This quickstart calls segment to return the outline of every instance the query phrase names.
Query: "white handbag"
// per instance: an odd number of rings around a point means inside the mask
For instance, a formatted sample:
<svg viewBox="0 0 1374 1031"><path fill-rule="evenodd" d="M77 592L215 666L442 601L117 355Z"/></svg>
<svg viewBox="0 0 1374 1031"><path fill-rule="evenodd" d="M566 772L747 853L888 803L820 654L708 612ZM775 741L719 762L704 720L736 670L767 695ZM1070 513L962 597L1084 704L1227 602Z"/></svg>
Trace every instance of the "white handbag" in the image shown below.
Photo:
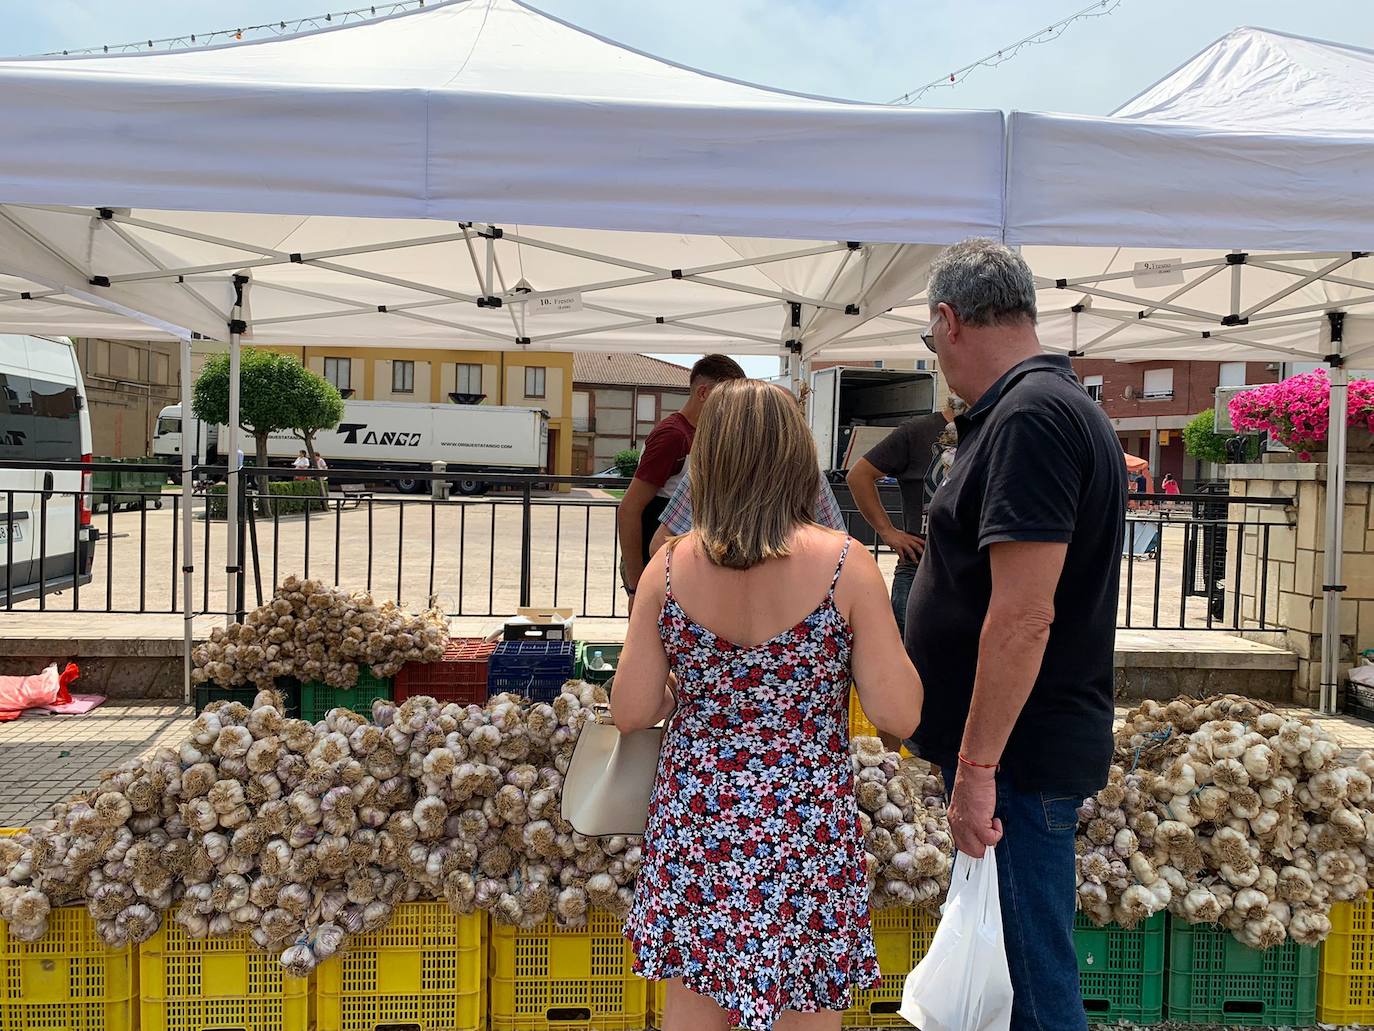
<svg viewBox="0 0 1374 1031"><path fill-rule="evenodd" d="M643 835L646 828L649 804L653 790L664 732L664 724L623 735L611 721L608 707L597 706L594 719L582 725L563 783L561 806L562 816L577 832L589 837L617 835Z"/></svg>

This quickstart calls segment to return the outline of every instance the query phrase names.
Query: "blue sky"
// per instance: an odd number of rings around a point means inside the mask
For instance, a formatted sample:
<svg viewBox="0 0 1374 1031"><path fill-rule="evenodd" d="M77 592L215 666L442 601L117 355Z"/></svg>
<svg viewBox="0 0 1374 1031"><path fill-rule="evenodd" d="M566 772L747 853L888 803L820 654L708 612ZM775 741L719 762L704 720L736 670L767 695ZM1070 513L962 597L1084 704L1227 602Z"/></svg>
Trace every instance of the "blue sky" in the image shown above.
<svg viewBox="0 0 1374 1031"><path fill-rule="evenodd" d="M983 56L1087 5L1087 0L689 0L530 0L533 6L640 49L710 71L793 90L883 102ZM1057 40L1029 49L997 68L979 69L957 87L929 92L922 102L927 106L1040 110L1105 115L1235 26L1251 25L1374 48L1374 3L1366 0L1124 0L1112 15L1077 23ZM235 27L228 22L246 23L304 16L360 6L362 0L240 0L228 7L219 0L47 0L22 4L11 0L0 50L23 54ZM773 368L771 358L754 369Z"/></svg>

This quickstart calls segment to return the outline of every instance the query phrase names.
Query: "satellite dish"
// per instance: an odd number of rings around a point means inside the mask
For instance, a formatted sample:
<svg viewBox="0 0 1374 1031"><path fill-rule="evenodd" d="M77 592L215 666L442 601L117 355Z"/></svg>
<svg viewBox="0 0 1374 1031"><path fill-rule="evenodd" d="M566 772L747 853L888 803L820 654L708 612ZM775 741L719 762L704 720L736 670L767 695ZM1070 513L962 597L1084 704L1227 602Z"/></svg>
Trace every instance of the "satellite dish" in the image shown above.
<svg viewBox="0 0 1374 1031"><path fill-rule="evenodd" d="M1132 400L1136 394L1136 388L1132 385L1127 385L1123 391L1123 396L1125 400Z"/></svg>

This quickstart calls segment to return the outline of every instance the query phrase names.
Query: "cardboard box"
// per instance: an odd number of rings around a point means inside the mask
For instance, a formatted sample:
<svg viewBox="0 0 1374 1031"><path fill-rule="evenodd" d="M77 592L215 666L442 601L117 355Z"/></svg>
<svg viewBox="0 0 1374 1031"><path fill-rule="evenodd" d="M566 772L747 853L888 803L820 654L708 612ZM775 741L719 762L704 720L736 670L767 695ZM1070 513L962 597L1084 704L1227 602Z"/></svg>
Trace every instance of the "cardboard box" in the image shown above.
<svg viewBox="0 0 1374 1031"><path fill-rule="evenodd" d="M517 609L517 617L505 623L503 636L505 641L560 641L573 639L573 609L569 607L547 608L523 607Z"/></svg>

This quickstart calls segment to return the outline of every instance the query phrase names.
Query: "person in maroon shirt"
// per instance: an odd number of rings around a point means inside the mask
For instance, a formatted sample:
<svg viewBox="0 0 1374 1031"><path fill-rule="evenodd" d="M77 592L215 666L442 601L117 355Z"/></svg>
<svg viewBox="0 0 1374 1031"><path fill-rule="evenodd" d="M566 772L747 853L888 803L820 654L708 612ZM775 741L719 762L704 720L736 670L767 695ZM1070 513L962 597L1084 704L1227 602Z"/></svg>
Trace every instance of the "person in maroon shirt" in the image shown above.
<svg viewBox="0 0 1374 1031"><path fill-rule="evenodd" d="M618 533L621 551L621 577L632 610L636 585L650 556L649 547L661 513L668 503L683 473L695 434L696 424L707 398L716 385L724 381L746 378L742 368L727 355L711 354L703 357L692 368L689 378L690 396L681 410L664 418L646 438L635 475L620 504L617 516Z"/></svg>

